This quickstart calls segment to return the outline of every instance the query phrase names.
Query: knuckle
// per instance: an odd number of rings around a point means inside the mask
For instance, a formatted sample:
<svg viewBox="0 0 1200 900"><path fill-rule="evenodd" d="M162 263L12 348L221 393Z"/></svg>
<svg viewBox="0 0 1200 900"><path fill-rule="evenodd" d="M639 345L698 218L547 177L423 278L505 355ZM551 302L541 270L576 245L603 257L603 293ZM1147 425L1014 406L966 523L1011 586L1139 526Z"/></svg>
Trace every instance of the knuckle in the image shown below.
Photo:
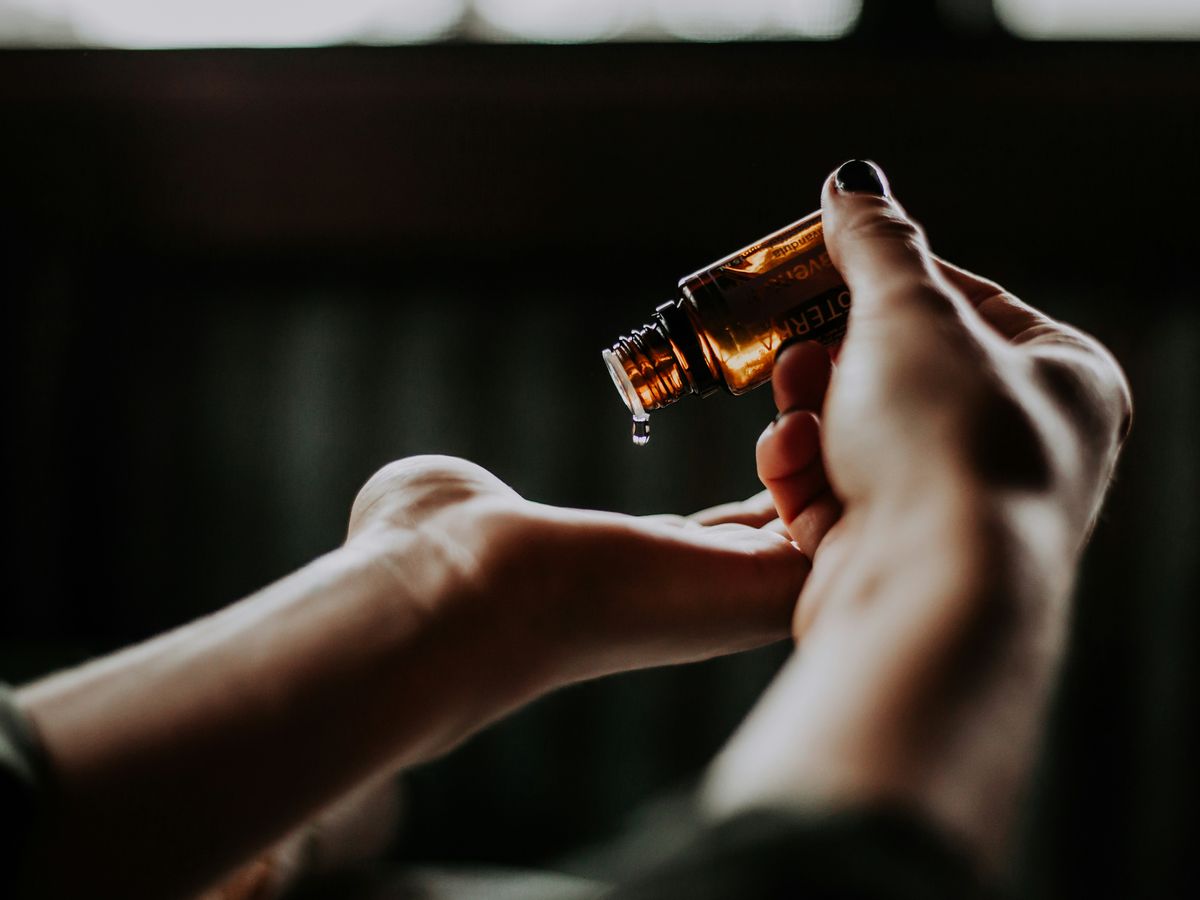
<svg viewBox="0 0 1200 900"><path fill-rule="evenodd" d="M414 488L443 480L447 475L451 475L462 466L472 465L464 460L453 457L431 454L408 457L390 462L378 470L364 485L363 492L381 489Z"/></svg>
<svg viewBox="0 0 1200 900"><path fill-rule="evenodd" d="M1134 406L1131 387L1122 369L1119 373L1117 433L1118 439L1122 443L1128 438L1133 426L1134 414Z"/></svg>
<svg viewBox="0 0 1200 900"><path fill-rule="evenodd" d="M927 246L926 237L923 229L920 225L890 206L883 209L870 209L867 213L852 220L849 230L854 235L893 243L914 254L922 254L926 252Z"/></svg>
<svg viewBox="0 0 1200 900"><path fill-rule="evenodd" d="M1119 444L1127 437L1132 425L1133 411L1132 393L1126 375L1112 354L1095 339L1080 332L1058 335L1054 341L1039 348L1034 357L1034 372L1040 386L1046 391L1065 414L1092 435L1114 438Z"/></svg>
<svg viewBox="0 0 1200 900"><path fill-rule="evenodd" d="M1056 354L1052 355L1040 354L1035 357L1033 367L1040 386L1051 394L1060 406L1064 406L1070 409L1083 408L1093 401L1091 381L1075 361Z"/></svg>
<svg viewBox="0 0 1200 900"><path fill-rule="evenodd" d="M959 310L945 289L926 273L920 273L905 284L903 301L906 305L933 316L955 320L959 319Z"/></svg>
<svg viewBox="0 0 1200 900"><path fill-rule="evenodd" d="M352 508L352 519L359 519L373 508L387 510L389 514L409 516L470 499L489 489L509 490L499 479L478 465L457 457L431 454L409 457L391 462L379 469L359 491Z"/></svg>
<svg viewBox="0 0 1200 900"><path fill-rule="evenodd" d="M1122 442L1127 438L1132 427L1134 407L1131 387L1127 376L1121 365L1108 349L1094 339L1088 338L1094 345L1095 359L1100 371L1102 388L1110 413L1110 419L1115 425L1118 442Z"/></svg>
<svg viewBox="0 0 1200 900"><path fill-rule="evenodd" d="M910 271L896 270L885 279L877 279L873 286L877 301L871 308L886 312L892 329L898 327L901 320L908 322L915 332L914 337L925 347L947 345L949 350L957 354L965 348L974 346L975 341L970 339L959 308L948 292L923 270ZM895 319L897 313L903 314L903 319Z"/></svg>
<svg viewBox="0 0 1200 900"><path fill-rule="evenodd" d="M974 406L971 424L968 431L970 455L975 470L989 483L1003 487L1036 490L1045 489L1055 478L1053 457L1042 432L1029 409L1004 385L992 385Z"/></svg>

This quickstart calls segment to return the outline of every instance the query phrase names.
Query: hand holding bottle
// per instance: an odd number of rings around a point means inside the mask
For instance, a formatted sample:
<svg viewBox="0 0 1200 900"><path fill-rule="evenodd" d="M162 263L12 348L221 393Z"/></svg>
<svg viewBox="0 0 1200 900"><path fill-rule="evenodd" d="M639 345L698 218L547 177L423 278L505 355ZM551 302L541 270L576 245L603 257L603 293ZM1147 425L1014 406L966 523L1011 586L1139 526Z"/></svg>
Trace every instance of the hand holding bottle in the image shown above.
<svg viewBox="0 0 1200 900"><path fill-rule="evenodd" d="M708 794L712 808L724 812L755 805L837 806L894 801L912 806L963 840L982 862L997 860L1029 768L1060 651L1076 565L1113 470L1130 417L1129 389L1116 362L1094 339L1029 307L998 286L937 259L873 165L854 160L826 182L822 210L827 249L854 297L848 330L834 372L825 349L809 343L785 348L776 365L773 390L780 414L757 445L759 471L795 540L814 560L793 623L801 648L715 765Z"/></svg>
<svg viewBox="0 0 1200 900"><path fill-rule="evenodd" d="M890 511L883 528L912 523L908 512L942 500L1024 501L1053 510L1062 521L1064 561L1073 563L1099 507L1130 419L1130 392L1120 368L1105 348L1092 338L1029 307L997 285L936 258L929 250L922 232L887 191L882 175L871 164L854 160L825 184L823 215L827 245L854 298L849 333L840 350L836 374L825 350L812 343L787 346L779 356L772 387L780 417L761 436L757 451L759 474L801 549L821 558L797 614L796 631L802 633L825 595L862 566L860 554L876 544L861 531ZM847 511L829 537L823 537L844 503ZM893 544L902 530L879 544Z"/></svg>

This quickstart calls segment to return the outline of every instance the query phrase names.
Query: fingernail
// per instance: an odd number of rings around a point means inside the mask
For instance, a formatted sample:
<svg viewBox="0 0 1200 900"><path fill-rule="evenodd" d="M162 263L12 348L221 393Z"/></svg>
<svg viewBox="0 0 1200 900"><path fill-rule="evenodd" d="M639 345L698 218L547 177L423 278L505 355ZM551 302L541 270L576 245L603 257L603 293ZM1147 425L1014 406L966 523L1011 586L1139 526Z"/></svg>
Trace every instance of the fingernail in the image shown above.
<svg viewBox="0 0 1200 900"><path fill-rule="evenodd" d="M838 169L835 178L835 184L838 191L843 193L852 192L866 193L878 196L887 196L887 188L881 171L873 164L864 160L854 159L846 162Z"/></svg>
<svg viewBox="0 0 1200 900"><path fill-rule="evenodd" d="M820 343L811 339L799 336L793 336L784 340L777 349L775 355L776 361L784 351L793 346L809 343L820 346Z"/></svg>
<svg viewBox="0 0 1200 900"><path fill-rule="evenodd" d="M776 361L789 348L798 344L805 342L804 339L797 336L793 336L784 340L779 346L775 354Z"/></svg>
<svg viewBox="0 0 1200 900"><path fill-rule="evenodd" d="M801 411L805 408L799 405L795 405L778 412L773 419L771 424L773 425L777 424L786 416L792 413Z"/></svg>

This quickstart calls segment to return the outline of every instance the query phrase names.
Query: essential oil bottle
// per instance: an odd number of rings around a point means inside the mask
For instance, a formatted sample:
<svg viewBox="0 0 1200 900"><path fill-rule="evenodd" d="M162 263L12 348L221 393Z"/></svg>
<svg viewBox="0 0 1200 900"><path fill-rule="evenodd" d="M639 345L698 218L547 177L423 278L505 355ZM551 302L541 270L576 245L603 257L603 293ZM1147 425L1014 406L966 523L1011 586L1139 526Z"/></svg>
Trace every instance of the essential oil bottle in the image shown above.
<svg viewBox="0 0 1200 900"><path fill-rule="evenodd" d="M831 345L837 343L845 333L850 297L825 248L820 213L816 212L679 281L678 298L658 306L650 322L621 338L602 355L615 384L634 419L632 440L640 446L649 440L648 412L670 405L688 394L706 396L721 388L737 396L769 380L780 345L795 337Z"/></svg>

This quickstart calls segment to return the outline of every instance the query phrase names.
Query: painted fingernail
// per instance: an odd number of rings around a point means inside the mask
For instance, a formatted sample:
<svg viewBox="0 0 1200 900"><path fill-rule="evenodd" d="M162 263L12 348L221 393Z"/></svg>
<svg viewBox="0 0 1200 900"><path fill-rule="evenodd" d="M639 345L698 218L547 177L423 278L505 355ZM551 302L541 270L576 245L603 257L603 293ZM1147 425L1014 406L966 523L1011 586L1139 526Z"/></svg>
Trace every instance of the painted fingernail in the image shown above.
<svg viewBox="0 0 1200 900"><path fill-rule="evenodd" d="M843 193L854 192L866 193L878 196L887 196L887 190L882 173L875 165L865 160L854 159L846 162L838 169L835 178L835 184L838 191Z"/></svg>
<svg viewBox="0 0 1200 900"><path fill-rule="evenodd" d="M821 347L819 342L813 340L802 336L794 336L784 340L779 346L775 354L775 359L778 360L785 350L797 345L804 344L813 344Z"/></svg>

